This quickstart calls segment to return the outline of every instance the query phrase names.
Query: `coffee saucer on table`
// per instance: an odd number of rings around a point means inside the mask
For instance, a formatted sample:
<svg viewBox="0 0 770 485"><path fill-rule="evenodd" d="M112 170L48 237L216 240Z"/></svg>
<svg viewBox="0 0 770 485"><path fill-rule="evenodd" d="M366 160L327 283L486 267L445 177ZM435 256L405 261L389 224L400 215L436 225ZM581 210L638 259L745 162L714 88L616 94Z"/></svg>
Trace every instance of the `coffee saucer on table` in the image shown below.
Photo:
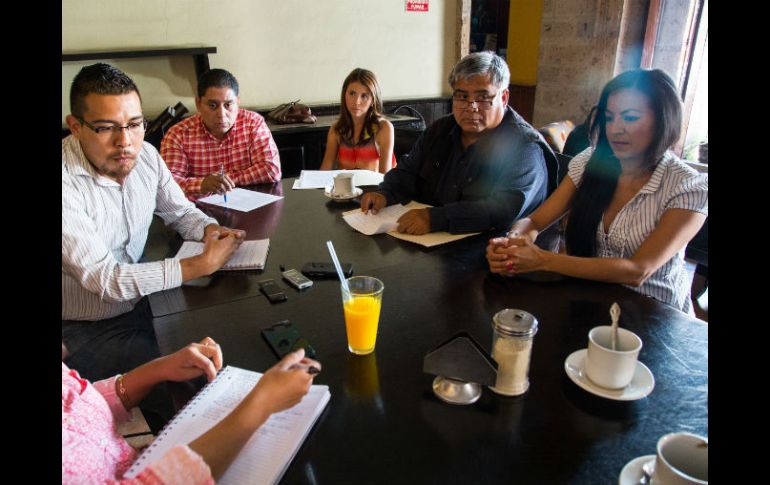
<svg viewBox="0 0 770 485"><path fill-rule="evenodd" d="M642 466L648 461L655 460L656 455L647 455L635 458L627 463L623 468L620 474L618 483L621 485L638 485L641 481L643 474Z"/></svg>
<svg viewBox="0 0 770 485"><path fill-rule="evenodd" d="M362 189L357 187L353 189L353 193L346 195L336 195L332 193L333 186L326 186L324 189L324 195L329 198L336 201L341 202L349 201L353 199L362 195L363 191Z"/></svg>
<svg viewBox="0 0 770 485"><path fill-rule="evenodd" d="M653 390L655 382L653 375L649 369L642 363L638 361L632 380L626 387L617 390L604 388L592 382L585 374L585 360L588 349L581 349L569 355L565 361L564 366L566 373L571 380L580 387L592 394L608 399L620 401L631 401L640 399L646 396Z"/></svg>

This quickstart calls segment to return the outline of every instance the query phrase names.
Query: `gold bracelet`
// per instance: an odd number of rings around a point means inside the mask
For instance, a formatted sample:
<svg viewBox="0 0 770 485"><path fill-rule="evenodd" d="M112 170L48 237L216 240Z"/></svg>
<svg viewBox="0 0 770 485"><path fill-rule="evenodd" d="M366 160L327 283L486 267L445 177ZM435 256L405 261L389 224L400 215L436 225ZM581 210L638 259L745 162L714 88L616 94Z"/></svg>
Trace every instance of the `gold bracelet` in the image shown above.
<svg viewBox="0 0 770 485"><path fill-rule="evenodd" d="M120 399L126 409L128 409L127 405L128 399L127 393L123 383L124 375L123 373L117 377L116 381L118 393Z"/></svg>

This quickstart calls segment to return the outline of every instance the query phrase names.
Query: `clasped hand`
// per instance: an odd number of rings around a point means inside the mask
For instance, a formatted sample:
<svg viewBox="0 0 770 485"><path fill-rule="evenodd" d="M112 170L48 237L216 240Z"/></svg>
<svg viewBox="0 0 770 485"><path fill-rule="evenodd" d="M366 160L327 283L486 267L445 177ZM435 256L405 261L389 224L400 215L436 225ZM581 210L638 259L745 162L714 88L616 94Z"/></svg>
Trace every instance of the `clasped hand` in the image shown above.
<svg viewBox="0 0 770 485"><path fill-rule="evenodd" d="M486 257L488 261L491 272L506 275L542 270L545 262L544 251L535 245L533 241L527 236L518 236L514 237L502 237L490 239L486 251Z"/></svg>

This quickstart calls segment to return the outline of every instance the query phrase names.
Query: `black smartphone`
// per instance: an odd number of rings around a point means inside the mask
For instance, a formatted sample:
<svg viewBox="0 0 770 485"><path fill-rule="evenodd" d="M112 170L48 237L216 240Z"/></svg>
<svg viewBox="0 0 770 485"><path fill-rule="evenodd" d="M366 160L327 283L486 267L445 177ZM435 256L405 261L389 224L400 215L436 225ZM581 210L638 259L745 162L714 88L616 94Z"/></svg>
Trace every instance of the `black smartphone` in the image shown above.
<svg viewBox="0 0 770 485"><path fill-rule="evenodd" d="M310 358L315 359L316 353L314 349L307 339L301 336L298 330L291 324L289 320L283 320L261 331L263 336L278 359L282 358L287 354L301 348L305 348L305 355Z"/></svg>
<svg viewBox="0 0 770 485"><path fill-rule="evenodd" d="M272 278L258 282L261 292L266 296L271 303L275 303L284 301L288 300L286 295L275 282Z"/></svg>
<svg viewBox="0 0 770 485"><path fill-rule="evenodd" d="M302 267L301 272L309 277L324 278L337 278L337 273L333 263L331 262L311 262L306 264ZM344 275L346 278L352 276L353 272L353 267L351 263L341 263L340 265Z"/></svg>

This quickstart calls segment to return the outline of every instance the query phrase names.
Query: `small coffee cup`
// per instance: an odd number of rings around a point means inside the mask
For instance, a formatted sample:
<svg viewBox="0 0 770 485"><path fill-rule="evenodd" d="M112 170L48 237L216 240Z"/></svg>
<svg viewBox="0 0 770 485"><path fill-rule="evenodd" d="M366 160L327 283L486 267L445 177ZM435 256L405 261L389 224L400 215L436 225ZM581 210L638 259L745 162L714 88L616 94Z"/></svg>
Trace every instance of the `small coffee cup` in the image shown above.
<svg viewBox="0 0 770 485"><path fill-rule="evenodd" d="M589 333L589 340L585 362L585 373L589 380L603 388L612 389L622 389L630 383L636 370L638 355L642 347L642 341L636 334L624 328L618 328L616 350L612 350L611 341L611 326L599 326L593 328Z"/></svg>
<svg viewBox="0 0 770 485"><path fill-rule="evenodd" d="M354 191L353 174L349 173L339 173L334 178L334 185L332 195L339 197L346 197L352 195Z"/></svg>
<svg viewBox="0 0 770 485"><path fill-rule="evenodd" d="M685 432L676 432L665 435L658 440L654 471L651 481L652 485L701 485L708 484L708 438Z"/></svg>

